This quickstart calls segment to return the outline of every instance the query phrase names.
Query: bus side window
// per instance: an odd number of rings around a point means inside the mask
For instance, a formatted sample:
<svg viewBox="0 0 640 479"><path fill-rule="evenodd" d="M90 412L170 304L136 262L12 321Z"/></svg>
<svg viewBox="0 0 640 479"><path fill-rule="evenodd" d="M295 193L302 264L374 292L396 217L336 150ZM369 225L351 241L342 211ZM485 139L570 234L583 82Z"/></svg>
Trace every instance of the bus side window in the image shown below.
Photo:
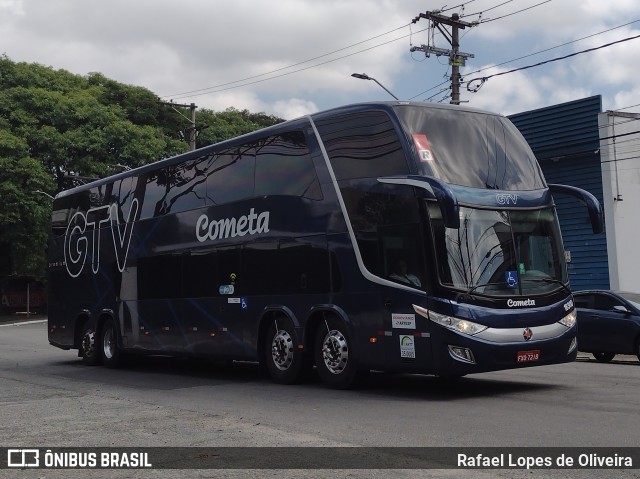
<svg viewBox="0 0 640 479"><path fill-rule="evenodd" d="M143 181L147 180L144 185L144 201L139 219L144 219L191 210L205 206L206 186L206 171L204 165L208 157L204 157L174 165L150 172Z"/></svg>
<svg viewBox="0 0 640 479"><path fill-rule="evenodd" d="M207 251L203 252L188 252L184 254L182 266L183 297L188 298L200 298L217 296L219 294L218 273L217 255L215 251Z"/></svg>
<svg viewBox="0 0 640 479"><path fill-rule="evenodd" d="M312 199L322 199L319 183L306 143L304 133L300 131L294 131L266 138L256 144L256 167L255 196L280 195L286 195L306 197Z"/></svg>
<svg viewBox="0 0 640 479"><path fill-rule="evenodd" d="M244 145L228 151L213 155L207 159L206 163L207 178L206 182L207 204L219 205L250 198L254 195L255 151L252 145Z"/></svg>
<svg viewBox="0 0 640 479"><path fill-rule="evenodd" d="M338 181L349 179L368 177L373 178L384 176L400 175L409 173L408 163L401 145L398 134L386 113L375 111L365 111L317 122L317 126L328 154L332 168Z"/></svg>

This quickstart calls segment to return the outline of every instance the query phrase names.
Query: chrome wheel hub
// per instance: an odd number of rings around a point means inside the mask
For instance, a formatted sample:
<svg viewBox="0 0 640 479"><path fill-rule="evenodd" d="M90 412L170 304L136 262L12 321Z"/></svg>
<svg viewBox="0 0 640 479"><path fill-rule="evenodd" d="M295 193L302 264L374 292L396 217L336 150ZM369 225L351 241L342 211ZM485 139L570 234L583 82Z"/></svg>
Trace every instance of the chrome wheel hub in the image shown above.
<svg viewBox="0 0 640 479"><path fill-rule="evenodd" d="M95 353L95 332L92 330L87 330L84 335L82 339L82 343L81 345L84 356L88 358L93 356Z"/></svg>
<svg viewBox="0 0 640 479"><path fill-rule="evenodd" d="M103 345L103 350L105 358L109 359L113 358L115 349L115 336L112 328L105 331Z"/></svg>
<svg viewBox="0 0 640 479"><path fill-rule="evenodd" d="M283 371L287 370L291 365L293 361L294 353L293 340L290 334L284 330L279 330L275 335L272 342L272 357L274 365L280 370Z"/></svg>
<svg viewBox="0 0 640 479"><path fill-rule="evenodd" d="M326 336L323 342L322 350L322 354L325 366L332 373L337 375L343 372L347 365L349 353L346 339L340 331L332 330Z"/></svg>

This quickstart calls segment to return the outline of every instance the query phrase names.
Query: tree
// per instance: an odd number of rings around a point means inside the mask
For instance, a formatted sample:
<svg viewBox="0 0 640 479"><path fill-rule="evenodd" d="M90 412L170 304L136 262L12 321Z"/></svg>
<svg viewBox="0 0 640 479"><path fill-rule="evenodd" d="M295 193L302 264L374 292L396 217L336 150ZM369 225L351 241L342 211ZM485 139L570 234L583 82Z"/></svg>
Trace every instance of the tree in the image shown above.
<svg viewBox="0 0 640 479"><path fill-rule="evenodd" d="M262 113L252 113L247 110L238 110L234 108L228 108L223 112L217 113L211 110L205 109L197 113L196 124L202 126L207 126L200 133L198 137L198 146L204 146L216 143L285 121L275 116Z"/></svg>
<svg viewBox="0 0 640 479"><path fill-rule="evenodd" d="M181 139L179 132L189 126L188 121L176 111L158 102L156 95L146 88L121 84L97 72L82 76L36 64L14 63L4 54L0 60L0 206L0 275L11 273L30 274L43 277L46 263L45 254L47 225L49 221L51 201L37 190L53 195L76 184L79 179L106 177L121 171L121 165L133 168L187 151L189 145ZM203 127L197 143L201 147L283 121L273 116L230 108L220 113L204 109L196 112L196 126Z"/></svg>
<svg viewBox="0 0 640 479"><path fill-rule="evenodd" d="M4 276L15 273L31 275L41 279L44 275L46 264L47 227L51 209L50 198L40 192L53 190L53 180L37 160L23 155L27 148L25 142L4 130L0 130L0 197L2 201L0 208L0 274Z"/></svg>

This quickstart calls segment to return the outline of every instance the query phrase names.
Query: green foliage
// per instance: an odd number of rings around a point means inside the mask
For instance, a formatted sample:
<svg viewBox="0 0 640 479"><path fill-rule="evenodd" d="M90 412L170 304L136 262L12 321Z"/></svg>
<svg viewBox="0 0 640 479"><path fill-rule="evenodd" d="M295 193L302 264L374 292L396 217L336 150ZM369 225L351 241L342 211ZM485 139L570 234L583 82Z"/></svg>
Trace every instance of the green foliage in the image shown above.
<svg viewBox="0 0 640 479"><path fill-rule="evenodd" d="M0 157L0 197L2 201L0 208L0 242L4 247L2 253L4 257L0 262L5 269L0 274L5 275L17 272L42 278L46 267L47 226L51 209L50 199L39 191L52 191L53 182L51 177L37 160L27 157L17 159L4 157ZM4 153L5 142L1 146Z"/></svg>
<svg viewBox="0 0 640 479"><path fill-rule="evenodd" d="M212 144L282 122L283 119L263 113L252 113L247 110L238 110L234 108L229 108L223 112L217 113L211 110L204 109L196 116L196 124L202 129L198 137L198 146L200 147Z"/></svg>
<svg viewBox="0 0 640 479"><path fill-rule="evenodd" d="M78 176L91 178L108 176L121 171L120 164L132 168L187 151L189 144L181 139L180 130L188 137L188 108L181 112L159 102L156 95L145 88L121 84L98 73L91 73L84 77L36 64L14 63L4 54L0 59L0 276L11 273L28 274L43 278L46 266L45 254L47 230L52 201L37 190L52 195L74 185ZM201 147L283 121L273 116L231 108L221 113L203 109L196 112L196 124L201 131L196 146Z"/></svg>

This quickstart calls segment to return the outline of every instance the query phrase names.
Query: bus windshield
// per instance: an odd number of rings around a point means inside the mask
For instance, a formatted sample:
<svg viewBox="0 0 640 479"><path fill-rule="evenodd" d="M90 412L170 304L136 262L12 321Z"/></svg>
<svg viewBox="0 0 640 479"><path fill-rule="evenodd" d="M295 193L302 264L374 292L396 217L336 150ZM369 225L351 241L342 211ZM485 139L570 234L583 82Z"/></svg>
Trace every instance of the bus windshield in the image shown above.
<svg viewBox="0 0 640 479"><path fill-rule="evenodd" d="M533 153L523 137L511 122L501 116L471 111L401 106L396 109L412 141L418 155L420 174L437 177L449 184L486 189L511 190L534 190L547 188L538 164Z"/></svg>
<svg viewBox="0 0 640 479"><path fill-rule="evenodd" d="M552 208L531 211L491 210L460 207L460 229L445 228L442 222L440 210L436 203L429 202L428 208L433 230L438 266L439 281L443 286L489 296L506 296L544 294L566 286L567 275L562 256L563 249L556 215Z"/></svg>

